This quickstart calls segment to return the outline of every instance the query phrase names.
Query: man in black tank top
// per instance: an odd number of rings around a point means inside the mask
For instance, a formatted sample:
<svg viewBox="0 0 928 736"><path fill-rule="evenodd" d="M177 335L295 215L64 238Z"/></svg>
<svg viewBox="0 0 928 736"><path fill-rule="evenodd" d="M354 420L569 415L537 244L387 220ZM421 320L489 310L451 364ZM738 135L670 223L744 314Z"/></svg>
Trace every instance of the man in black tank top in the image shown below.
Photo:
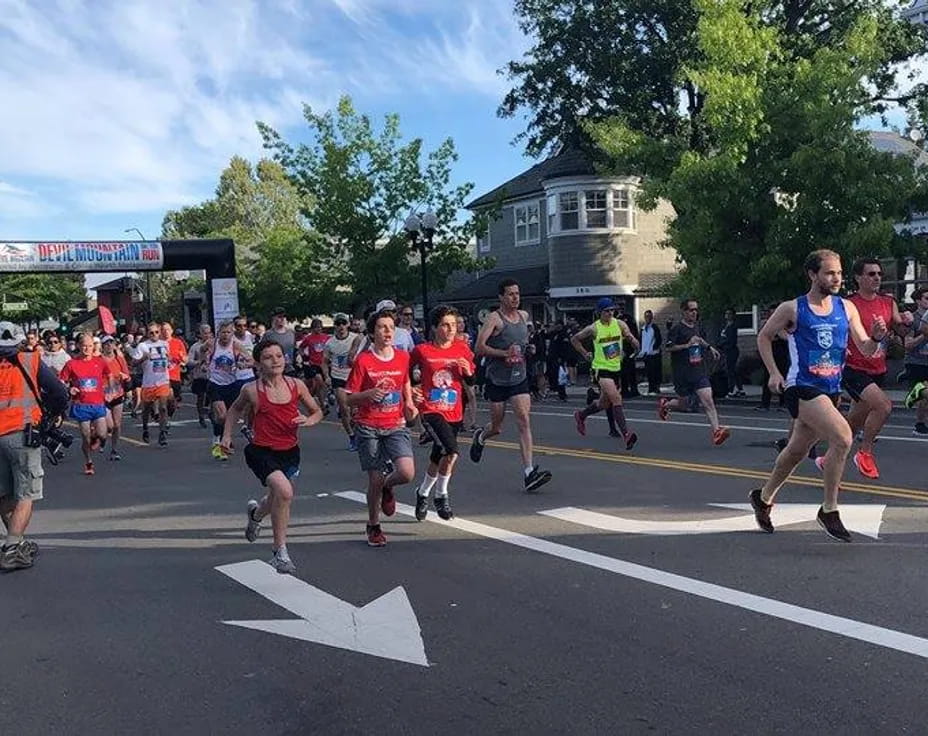
<svg viewBox="0 0 928 736"><path fill-rule="evenodd" d="M507 402L511 403L519 429L521 454L523 463L523 486L526 492L534 492L551 479L551 473L533 464L533 441L530 420L531 398L525 356L528 339L528 313L519 309L520 292L518 283L512 279L504 279L498 287L500 308L488 316L478 335L475 353L486 358L486 382L485 395L491 403L491 422L474 432L470 453L472 461L480 462L486 440L501 432Z"/></svg>

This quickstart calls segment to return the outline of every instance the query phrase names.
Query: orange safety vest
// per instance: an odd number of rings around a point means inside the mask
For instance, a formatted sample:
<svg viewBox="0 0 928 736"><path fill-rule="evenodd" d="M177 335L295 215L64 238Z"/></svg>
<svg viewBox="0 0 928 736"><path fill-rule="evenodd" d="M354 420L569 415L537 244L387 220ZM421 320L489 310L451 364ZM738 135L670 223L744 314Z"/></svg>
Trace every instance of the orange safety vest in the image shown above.
<svg viewBox="0 0 928 736"><path fill-rule="evenodd" d="M26 382L20 369L8 360L0 360L0 436L23 430L27 424L38 425L41 419L41 409L35 395ZM40 362L39 354L34 352L21 352L16 354L15 358L32 378L34 384L37 390Z"/></svg>

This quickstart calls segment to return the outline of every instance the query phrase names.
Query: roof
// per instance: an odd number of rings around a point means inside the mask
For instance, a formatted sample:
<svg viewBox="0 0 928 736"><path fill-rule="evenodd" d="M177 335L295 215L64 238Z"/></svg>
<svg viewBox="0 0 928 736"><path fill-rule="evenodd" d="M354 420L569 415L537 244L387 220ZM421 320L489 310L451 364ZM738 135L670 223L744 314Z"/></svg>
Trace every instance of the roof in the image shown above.
<svg viewBox="0 0 928 736"><path fill-rule="evenodd" d="M641 272L638 278L638 286L633 293L637 296L654 297L663 297L672 295L671 286L677 277L677 273L655 272Z"/></svg>
<svg viewBox="0 0 928 736"><path fill-rule="evenodd" d="M134 278L125 276L99 285L91 288L96 291L121 291L130 290L138 286L140 282Z"/></svg>
<svg viewBox="0 0 928 736"><path fill-rule="evenodd" d="M915 156L918 166L928 166L928 154L909 139L904 137L893 131L867 131L871 144L877 151L909 156Z"/></svg>
<svg viewBox="0 0 928 736"><path fill-rule="evenodd" d="M519 283L521 297L547 296L549 281L549 273L548 266L537 266L527 268L504 271L492 271L452 292L443 296L443 301L451 302L478 301L498 298L498 283L505 278L512 278Z"/></svg>
<svg viewBox="0 0 928 736"><path fill-rule="evenodd" d="M543 191L543 182L549 179L572 176L585 176L597 174L591 159L577 147L564 147L561 151L527 170L487 193L466 204L466 209L473 209L492 204L499 200L511 199Z"/></svg>

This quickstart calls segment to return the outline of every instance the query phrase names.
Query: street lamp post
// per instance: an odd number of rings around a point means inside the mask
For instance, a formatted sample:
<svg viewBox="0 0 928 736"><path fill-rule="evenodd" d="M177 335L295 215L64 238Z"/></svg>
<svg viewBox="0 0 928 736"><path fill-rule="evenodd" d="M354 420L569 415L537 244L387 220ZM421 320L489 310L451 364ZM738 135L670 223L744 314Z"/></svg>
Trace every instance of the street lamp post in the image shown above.
<svg viewBox="0 0 928 736"><path fill-rule="evenodd" d="M404 226L413 249L418 250L420 257L420 269L423 312L423 321L427 334L428 330L428 309L427 253L433 246L433 240L437 227L438 222L436 214L430 210L421 215L413 213L406 220Z"/></svg>
<svg viewBox="0 0 928 736"><path fill-rule="evenodd" d="M151 287L151 277L150 272L146 272L147 309L147 316L146 323L151 322L153 315L152 290ZM143 233L137 228L128 228L123 232L128 233L134 232L138 234L142 241L147 241Z"/></svg>

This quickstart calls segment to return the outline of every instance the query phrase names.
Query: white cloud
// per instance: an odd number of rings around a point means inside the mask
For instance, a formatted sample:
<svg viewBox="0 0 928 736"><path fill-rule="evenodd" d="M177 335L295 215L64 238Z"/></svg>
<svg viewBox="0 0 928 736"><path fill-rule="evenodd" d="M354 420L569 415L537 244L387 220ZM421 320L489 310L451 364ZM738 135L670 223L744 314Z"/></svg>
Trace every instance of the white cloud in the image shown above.
<svg viewBox="0 0 928 736"><path fill-rule="evenodd" d="M5 217L22 219L39 217L50 213L50 208L42 202L36 194L26 189L12 185L0 180L0 217Z"/></svg>
<svg viewBox="0 0 928 736"><path fill-rule="evenodd" d="M254 121L261 120L285 132L302 122L302 102L316 109L330 108L343 91L354 95L361 109L397 94L453 95L464 91L498 99L503 85L495 73L523 44L507 1L465 0L456 3L421 0L55 0L0 0L0 96L5 110L0 118L0 178L10 186L40 181L42 194L57 208L84 214L156 211L209 197L219 172L233 154L257 157L263 152ZM0 190L0 214L11 217L39 212L41 199L27 193Z"/></svg>

